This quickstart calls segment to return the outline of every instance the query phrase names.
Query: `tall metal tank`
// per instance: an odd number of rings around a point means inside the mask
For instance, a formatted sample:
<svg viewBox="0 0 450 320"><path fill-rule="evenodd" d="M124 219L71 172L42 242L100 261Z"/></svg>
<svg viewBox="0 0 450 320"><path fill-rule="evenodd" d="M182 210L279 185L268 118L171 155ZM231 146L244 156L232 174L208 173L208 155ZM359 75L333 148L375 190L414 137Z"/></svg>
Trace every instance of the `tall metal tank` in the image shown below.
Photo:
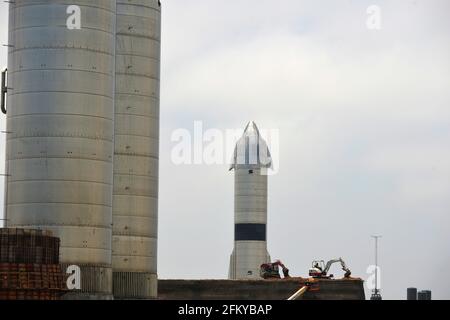
<svg viewBox="0 0 450 320"><path fill-rule="evenodd" d="M268 182L267 169L272 166L272 161L270 153L266 143L262 138L258 129L254 122L250 122L247 126L242 137L237 143L231 168L235 173L235 236L234 249L230 259L229 278L233 280L260 279L260 265L270 262L270 256L267 250L267 210Z"/></svg>
<svg viewBox="0 0 450 320"><path fill-rule="evenodd" d="M117 0L116 74L115 152L114 161L113 229L113 269L114 297L121 299L151 299L157 297L157 251L158 197L159 135L160 55L161 29L161 3L156 0Z"/></svg>
<svg viewBox="0 0 450 320"><path fill-rule="evenodd" d="M66 265L78 265L81 269L82 292L76 297L89 298L110 298L112 290L111 248L112 226L112 195L113 173L115 35L116 1L66 0L16 0L10 2L8 77L7 116L7 147L6 154L7 168L5 213L8 227L36 228L50 230L61 239L61 262ZM67 22L76 7L80 9L81 29L69 29Z"/></svg>
<svg viewBox="0 0 450 320"><path fill-rule="evenodd" d="M418 299L416 300L425 301L431 301L432 299L432 292L429 290L423 290L419 292L418 293Z"/></svg>
<svg viewBox="0 0 450 320"><path fill-rule="evenodd" d="M411 300L411 301L419 299L418 298L418 292L417 288L408 288L407 291L407 300Z"/></svg>

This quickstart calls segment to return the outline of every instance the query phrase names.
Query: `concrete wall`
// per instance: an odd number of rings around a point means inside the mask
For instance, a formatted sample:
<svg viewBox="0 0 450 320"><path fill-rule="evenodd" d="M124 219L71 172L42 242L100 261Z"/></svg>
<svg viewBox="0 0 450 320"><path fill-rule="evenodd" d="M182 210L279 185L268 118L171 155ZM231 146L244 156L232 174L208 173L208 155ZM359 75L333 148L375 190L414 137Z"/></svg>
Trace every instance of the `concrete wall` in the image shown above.
<svg viewBox="0 0 450 320"><path fill-rule="evenodd" d="M207 280L159 280L159 299L162 300L286 300L293 294L302 287L307 279L298 279L294 278L289 280L249 281ZM319 280L317 286L319 290L307 292L304 297L305 300L365 300L363 281L359 280Z"/></svg>

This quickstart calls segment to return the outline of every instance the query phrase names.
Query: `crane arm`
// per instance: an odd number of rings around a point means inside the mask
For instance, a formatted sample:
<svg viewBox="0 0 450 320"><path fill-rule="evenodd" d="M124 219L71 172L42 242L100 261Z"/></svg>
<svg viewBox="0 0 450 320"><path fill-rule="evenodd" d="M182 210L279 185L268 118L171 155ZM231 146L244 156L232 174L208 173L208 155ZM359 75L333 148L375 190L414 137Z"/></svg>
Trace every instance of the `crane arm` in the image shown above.
<svg viewBox="0 0 450 320"><path fill-rule="evenodd" d="M295 293L290 297L289 296L288 301L298 300L301 297L308 291L309 287L305 285L301 288Z"/></svg>
<svg viewBox="0 0 450 320"><path fill-rule="evenodd" d="M340 257L339 259L335 259L328 261L323 271L326 274L328 274L328 272L333 264L339 262L343 261L342 260Z"/></svg>
<svg viewBox="0 0 450 320"><path fill-rule="evenodd" d="M341 259L340 258L341 265L343 270L345 271L349 271L348 267L346 265L345 261Z"/></svg>
<svg viewBox="0 0 450 320"><path fill-rule="evenodd" d="M350 269L347 266L345 262L342 258L338 258L340 259L335 259L328 261L328 262L324 270L324 273L327 274L332 265L339 262L341 263L342 270L345 271L345 276L346 278L350 277L351 273Z"/></svg>
<svg viewBox="0 0 450 320"><path fill-rule="evenodd" d="M351 274L351 272L349 268L347 266L344 260L340 259L341 263L341 265L344 272L345 270L345 278L350 278Z"/></svg>

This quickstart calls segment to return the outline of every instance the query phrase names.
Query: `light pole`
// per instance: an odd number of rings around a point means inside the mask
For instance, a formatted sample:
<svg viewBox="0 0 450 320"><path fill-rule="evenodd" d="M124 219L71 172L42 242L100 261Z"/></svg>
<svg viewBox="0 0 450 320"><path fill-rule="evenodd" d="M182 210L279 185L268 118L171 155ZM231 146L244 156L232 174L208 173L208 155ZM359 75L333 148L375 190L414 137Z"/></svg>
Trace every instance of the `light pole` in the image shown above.
<svg viewBox="0 0 450 320"><path fill-rule="evenodd" d="M382 297L380 293L380 289L378 289L378 240L383 237L380 235L374 235L371 237L375 239L375 267L376 265L375 274L375 288L371 297L371 300L382 300Z"/></svg>

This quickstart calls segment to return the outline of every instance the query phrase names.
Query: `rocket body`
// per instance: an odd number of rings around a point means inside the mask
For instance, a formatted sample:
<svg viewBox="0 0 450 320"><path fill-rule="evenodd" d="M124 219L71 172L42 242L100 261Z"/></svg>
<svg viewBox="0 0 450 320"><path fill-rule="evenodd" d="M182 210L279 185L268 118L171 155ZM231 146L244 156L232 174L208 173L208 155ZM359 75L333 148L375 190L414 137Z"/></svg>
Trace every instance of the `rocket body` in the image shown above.
<svg viewBox="0 0 450 320"><path fill-rule="evenodd" d="M271 165L271 160L270 153L265 142L260 136L259 131L254 123L250 123L247 127L242 138L238 141L231 169L235 171L235 201L234 206L235 230L234 249L230 261L229 278L233 280L254 279L260 279L260 268L261 264L270 262L270 256L267 249L267 209L268 181L267 170Z"/></svg>

